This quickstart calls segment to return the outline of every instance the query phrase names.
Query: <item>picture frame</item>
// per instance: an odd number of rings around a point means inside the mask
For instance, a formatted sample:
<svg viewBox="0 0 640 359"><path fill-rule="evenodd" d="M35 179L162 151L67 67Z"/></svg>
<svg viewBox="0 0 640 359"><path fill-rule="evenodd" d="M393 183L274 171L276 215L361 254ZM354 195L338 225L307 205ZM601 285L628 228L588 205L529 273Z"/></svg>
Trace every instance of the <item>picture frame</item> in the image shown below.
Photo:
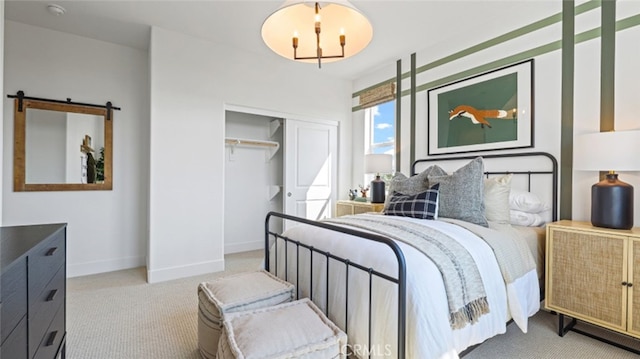
<svg viewBox="0 0 640 359"><path fill-rule="evenodd" d="M428 92L428 156L435 155L534 147L534 60L530 59L427 90Z"/></svg>

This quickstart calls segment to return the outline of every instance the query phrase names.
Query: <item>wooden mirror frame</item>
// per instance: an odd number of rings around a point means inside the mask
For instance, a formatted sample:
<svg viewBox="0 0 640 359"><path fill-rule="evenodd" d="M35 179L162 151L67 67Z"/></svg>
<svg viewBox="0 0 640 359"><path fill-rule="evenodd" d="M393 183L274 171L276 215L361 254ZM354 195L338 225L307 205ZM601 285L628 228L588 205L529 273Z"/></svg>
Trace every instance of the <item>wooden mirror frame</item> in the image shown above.
<svg viewBox="0 0 640 359"><path fill-rule="evenodd" d="M28 99L15 98L14 103L14 192L31 191L73 191L96 190L112 190L112 151L113 123L113 109L107 107L91 106L69 103L61 103ZM26 183L26 116L28 108L55 111L103 116L104 120L104 181L100 183L54 183L50 184L32 183Z"/></svg>

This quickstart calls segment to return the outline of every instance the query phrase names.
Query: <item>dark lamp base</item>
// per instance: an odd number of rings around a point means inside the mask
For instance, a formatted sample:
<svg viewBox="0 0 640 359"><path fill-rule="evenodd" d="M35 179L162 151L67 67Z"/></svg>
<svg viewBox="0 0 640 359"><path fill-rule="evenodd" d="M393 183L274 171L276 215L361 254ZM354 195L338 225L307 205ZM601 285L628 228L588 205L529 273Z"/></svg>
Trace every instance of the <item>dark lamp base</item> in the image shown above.
<svg viewBox="0 0 640 359"><path fill-rule="evenodd" d="M634 195L633 190L633 186L622 181L618 180L618 174L607 174L605 179L593 185L591 195L592 199L591 208L591 222L593 226L616 229L629 229L633 227L633 201Z"/></svg>
<svg viewBox="0 0 640 359"><path fill-rule="evenodd" d="M376 180L375 178L371 183L371 203L384 203L385 201L385 182L380 179L380 176L376 176Z"/></svg>

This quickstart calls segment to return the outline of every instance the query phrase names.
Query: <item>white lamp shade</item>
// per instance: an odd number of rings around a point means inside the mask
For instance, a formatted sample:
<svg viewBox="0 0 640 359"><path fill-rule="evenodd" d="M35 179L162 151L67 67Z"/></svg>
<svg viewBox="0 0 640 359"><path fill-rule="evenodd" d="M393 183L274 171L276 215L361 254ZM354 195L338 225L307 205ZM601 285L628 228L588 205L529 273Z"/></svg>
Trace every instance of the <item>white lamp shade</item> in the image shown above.
<svg viewBox="0 0 640 359"><path fill-rule="evenodd" d="M301 57L316 56L317 41L315 30L315 2L302 0L289 0L266 19L262 26L262 37L266 45L277 54L289 59L293 59L293 47L292 40L295 32L298 39L297 55ZM323 56L341 55L340 37L342 33L345 37L345 58L355 55L367 46L372 38L373 31L369 20L346 0L330 0L328 1L318 1L321 7L319 11L321 19L321 47ZM321 61L330 62L339 60L342 58L328 58ZM318 62L314 58L303 62Z"/></svg>
<svg viewBox="0 0 640 359"><path fill-rule="evenodd" d="M364 159L365 169L365 173L388 173L392 172L392 155L386 154L367 154Z"/></svg>
<svg viewBox="0 0 640 359"><path fill-rule="evenodd" d="M633 131L621 131L601 132L585 134L577 136L574 143L573 164L574 169L588 171L640 171L640 131L635 130Z"/></svg>

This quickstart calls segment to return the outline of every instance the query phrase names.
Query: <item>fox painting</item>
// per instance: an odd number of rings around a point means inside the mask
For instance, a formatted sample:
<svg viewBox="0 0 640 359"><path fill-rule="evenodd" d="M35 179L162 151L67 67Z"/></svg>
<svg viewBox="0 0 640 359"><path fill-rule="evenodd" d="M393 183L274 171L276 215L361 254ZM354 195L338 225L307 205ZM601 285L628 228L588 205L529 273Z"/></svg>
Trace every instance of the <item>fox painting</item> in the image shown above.
<svg viewBox="0 0 640 359"><path fill-rule="evenodd" d="M465 105L460 105L455 108L449 112L449 120L453 120L455 118L460 118L464 117L468 118L475 124L480 124L483 129L485 125L490 128L492 127L486 118L506 118L509 113L505 110L479 110L473 107Z"/></svg>

